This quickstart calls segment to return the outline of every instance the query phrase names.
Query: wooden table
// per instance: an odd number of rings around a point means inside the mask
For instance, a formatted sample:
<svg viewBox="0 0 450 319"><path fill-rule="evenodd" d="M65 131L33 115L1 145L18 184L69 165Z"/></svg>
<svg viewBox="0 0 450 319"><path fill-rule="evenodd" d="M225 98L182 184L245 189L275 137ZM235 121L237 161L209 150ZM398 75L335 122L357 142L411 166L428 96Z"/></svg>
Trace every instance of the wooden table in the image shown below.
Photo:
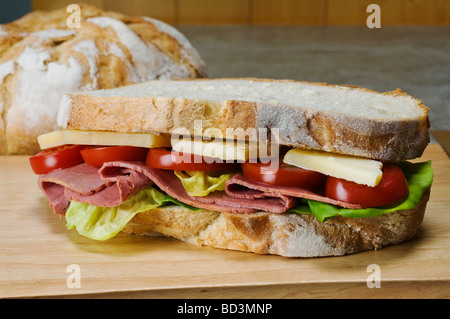
<svg viewBox="0 0 450 319"><path fill-rule="evenodd" d="M122 234L106 242L97 242L81 237L74 231L66 231L64 221L56 217L48 207L47 201L37 186L36 177L29 167L27 157L0 157L0 297L44 297L48 296L93 298L132 297L165 298L384 298L450 298L450 160L438 144L430 144L422 159L433 160L435 179L423 224L415 239L403 244L342 257L307 259L293 259L193 246L170 238L147 238ZM369 288L366 281L373 274L367 267L372 264L379 265L380 288Z"/></svg>

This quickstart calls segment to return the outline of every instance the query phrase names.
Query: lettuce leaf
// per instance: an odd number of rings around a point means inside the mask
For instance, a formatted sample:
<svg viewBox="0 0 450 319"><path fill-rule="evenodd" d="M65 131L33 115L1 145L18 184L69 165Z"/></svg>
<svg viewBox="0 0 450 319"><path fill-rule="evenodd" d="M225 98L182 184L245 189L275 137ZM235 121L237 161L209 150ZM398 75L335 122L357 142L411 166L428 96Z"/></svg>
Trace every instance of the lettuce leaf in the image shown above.
<svg viewBox="0 0 450 319"><path fill-rule="evenodd" d="M99 207L84 203L72 201L65 215L66 221L66 227L70 230L76 228L80 235L93 239L102 241L110 239L123 229L126 225L137 213L144 212L162 205L164 202L166 195L153 187L149 187L144 189L133 195L120 205L115 207Z"/></svg>
<svg viewBox="0 0 450 319"><path fill-rule="evenodd" d="M162 205L169 204L173 204L178 205L191 210L194 211L199 211L203 210L202 208L198 208L184 203L176 199L169 195L166 195L164 199L163 200Z"/></svg>
<svg viewBox="0 0 450 319"><path fill-rule="evenodd" d="M374 217L389 213L398 210L404 210L413 209L417 205L425 191L431 186L433 179L433 171L431 165L431 161L419 163L412 163L405 161L397 164L402 170L408 183L409 189L409 193L406 199L399 203L382 207L361 209L348 209L337 207L337 206L321 202L310 200L304 200L296 207L289 211L304 214L313 214L319 221L323 222L330 218L340 215L344 217L353 218L359 218Z"/></svg>
<svg viewBox="0 0 450 319"><path fill-rule="evenodd" d="M181 181L188 194L188 195L201 197L206 196L210 193L216 191L223 191L225 188L225 183L234 175L230 173L222 174L219 177L213 176L214 172L190 171L174 171L175 174Z"/></svg>
<svg viewBox="0 0 450 319"><path fill-rule="evenodd" d="M150 186L134 194L120 205L115 207L99 207L84 203L72 201L65 215L67 229L76 229L80 235L96 240L103 241L110 239L119 233L136 214L147 211L160 206L171 204L176 204L195 211L202 210L183 203L152 186Z"/></svg>

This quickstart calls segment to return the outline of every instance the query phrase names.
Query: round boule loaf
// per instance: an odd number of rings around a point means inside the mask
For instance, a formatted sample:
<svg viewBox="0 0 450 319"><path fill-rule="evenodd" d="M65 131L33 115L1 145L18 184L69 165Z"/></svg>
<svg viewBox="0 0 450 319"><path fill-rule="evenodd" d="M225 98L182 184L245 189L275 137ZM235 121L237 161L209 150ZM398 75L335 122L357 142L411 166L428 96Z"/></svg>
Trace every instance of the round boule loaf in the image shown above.
<svg viewBox="0 0 450 319"><path fill-rule="evenodd" d="M72 13L68 13L65 8L48 12L33 12L14 22L0 26L0 154L34 154L40 150L36 138L41 134L57 129L56 117L62 96L67 93L112 88L157 79L192 78L206 77L206 67L204 61L183 34L174 28L160 21L147 17L130 17L116 12L106 12L92 6L80 5L80 27L69 28L67 21Z"/></svg>

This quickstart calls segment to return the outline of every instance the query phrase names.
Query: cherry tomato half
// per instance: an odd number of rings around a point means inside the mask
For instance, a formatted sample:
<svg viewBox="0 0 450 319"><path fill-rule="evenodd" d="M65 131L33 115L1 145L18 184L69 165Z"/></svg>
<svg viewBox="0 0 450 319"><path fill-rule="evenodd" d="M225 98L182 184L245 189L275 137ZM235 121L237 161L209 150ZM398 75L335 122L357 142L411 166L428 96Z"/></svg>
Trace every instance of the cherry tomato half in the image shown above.
<svg viewBox="0 0 450 319"><path fill-rule="evenodd" d="M68 168L84 162L80 152L85 146L79 145L66 145L46 150L45 150L35 155L30 158L30 164L35 174L40 175L46 174L54 170Z"/></svg>
<svg viewBox="0 0 450 319"><path fill-rule="evenodd" d="M408 195L409 189L405 176L399 167L394 164L386 163L383 166L383 176L378 186L372 187L333 177L328 177L326 184L325 195L336 200L342 201L347 203L356 204L366 207L377 207L390 204L402 199Z"/></svg>
<svg viewBox="0 0 450 319"><path fill-rule="evenodd" d="M128 146L110 146L106 147L88 147L82 150L81 151L81 155L85 161L88 165L100 167L106 162L119 161L145 161L149 149L148 148Z"/></svg>
<svg viewBox="0 0 450 319"><path fill-rule="evenodd" d="M299 187L307 189L319 188L325 184L326 176L317 172L283 164L279 165L272 165L269 163L265 164L261 163L252 163L246 162L241 164L242 170L244 175L252 180L276 186Z"/></svg>
<svg viewBox="0 0 450 319"><path fill-rule="evenodd" d="M197 171L230 171L237 170L241 167L236 163L228 163L219 159L184 153L184 154L171 151L164 148L152 148L148 153L146 161L146 165L153 168L172 170Z"/></svg>

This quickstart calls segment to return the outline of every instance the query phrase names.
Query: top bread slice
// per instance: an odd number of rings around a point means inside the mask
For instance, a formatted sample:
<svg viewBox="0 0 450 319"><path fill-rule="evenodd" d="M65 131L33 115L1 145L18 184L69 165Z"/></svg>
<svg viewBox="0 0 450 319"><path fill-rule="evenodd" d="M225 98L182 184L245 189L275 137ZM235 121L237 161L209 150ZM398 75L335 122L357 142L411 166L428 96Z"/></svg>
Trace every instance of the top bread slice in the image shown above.
<svg viewBox="0 0 450 319"><path fill-rule="evenodd" d="M126 132L179 133L181 128L193 135L233 137L237 139L256 140L257 136L250 134L248 129L265 129L273 134L278 132L279 144L284 145L346 154L386 161L397 161L420 157L429 142L429 129L428 108L419 100L406 94L399 89L384 94L359 87L283 80L238 78L234 79L206 79L161 81L151 81L114 89L75 93L63 97L58 115L58 123L62 128L85 130L100 130Z"/></svg>

